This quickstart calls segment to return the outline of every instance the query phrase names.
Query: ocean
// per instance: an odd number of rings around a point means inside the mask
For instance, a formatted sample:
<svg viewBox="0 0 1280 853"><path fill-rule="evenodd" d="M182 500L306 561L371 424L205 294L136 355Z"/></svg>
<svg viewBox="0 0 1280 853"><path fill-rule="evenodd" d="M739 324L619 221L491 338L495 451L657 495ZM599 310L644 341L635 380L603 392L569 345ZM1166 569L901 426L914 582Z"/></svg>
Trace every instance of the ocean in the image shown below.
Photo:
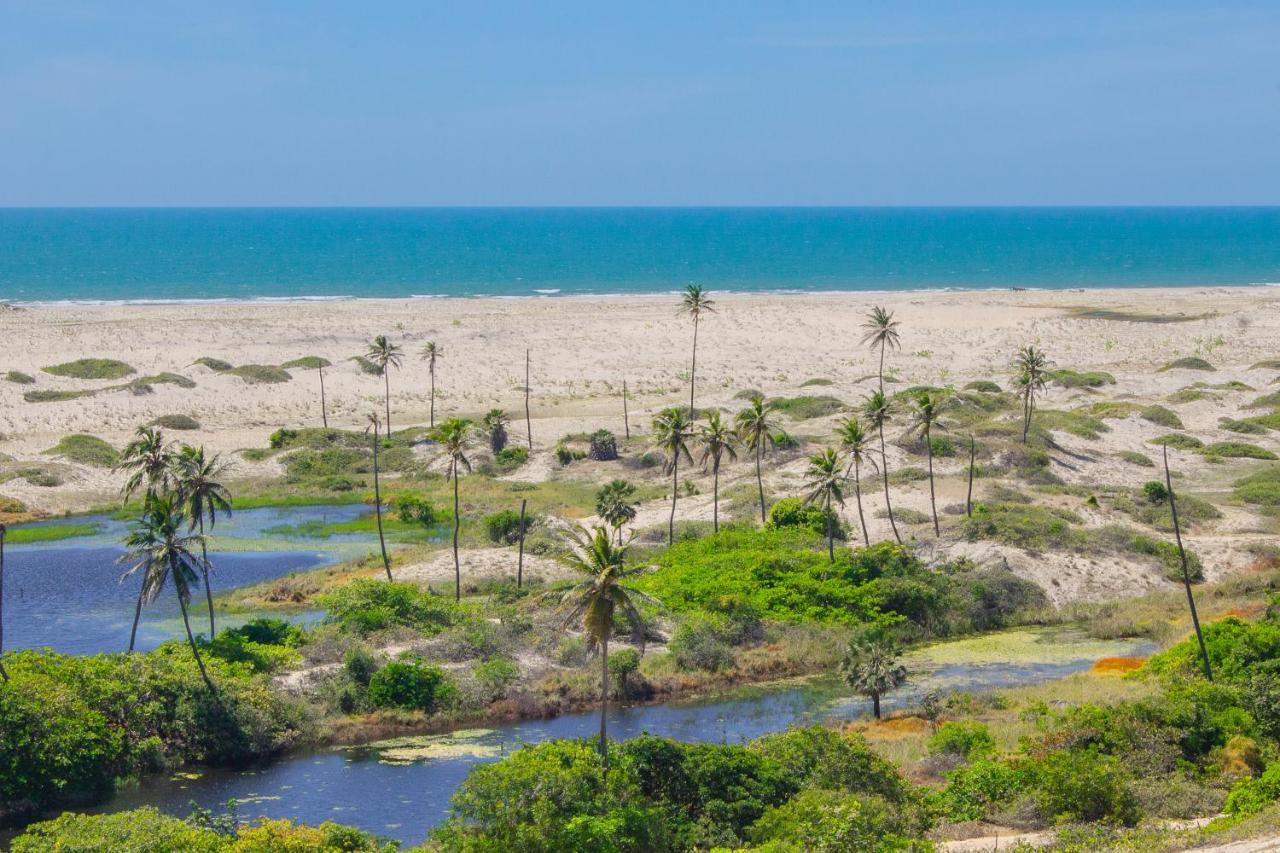
<svg viewBox="0 0 1280 853"><path fill-rule="evenodd" d="M245 209L0 209L0 301L23 303L479 296L537 297L558 295L667 293L694 281L715 291L898 291L924 289L1079 288L1280 284L1280 208L605 208Z"/></svg>

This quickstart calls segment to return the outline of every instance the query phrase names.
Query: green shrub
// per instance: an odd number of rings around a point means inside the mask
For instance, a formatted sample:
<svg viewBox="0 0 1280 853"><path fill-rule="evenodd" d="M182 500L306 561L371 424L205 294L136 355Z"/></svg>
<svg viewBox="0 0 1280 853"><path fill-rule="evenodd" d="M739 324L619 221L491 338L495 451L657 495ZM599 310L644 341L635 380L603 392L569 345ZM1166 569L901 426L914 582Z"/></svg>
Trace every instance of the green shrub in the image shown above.
<svg viewBox="0 0 1280 853"><path fill-rule="evenodd" d="M290 446L298 437L300 433L296 430L281 427L270 434L268 441L269 447L273 449L280 449Z"/></svg>
<svg viewBox="0 0 1280 853"><path fill-rule="evenodd" d="M135 369L126 363L117 360L100 358L87 358L41 368L45 372L56 376L79 379L120 379L135 373Z"/></svg>
<svg viewBox="0 0 1280 853"><path fill-rule="evenodd" d="M1206 648L1214 671L1215 678L1233 682L1246 680L1255 666L1280 659L1280 623L1264 620L1250 623L1231 616L1203 624L1202 629ZM1198 643L1193 636L1148 659L1147 667L1150 671L1160 674L1195 674L1200 671L1201 661Z"/></svg>
<svg viewBox="0 0 1280 853"><path fill-rule="evenodd" d="M1142 408L1139 415L1142 419L1163 427L1169 428L1182 429L1184 425L1179 416L1168 408L1158 405L1150 405Z"/></svg>
<svg viewBox="0 0 1280 853"><path fill-rule="evenodd" d="M367 375L382 376L382 370L379 365L362 356L353 356L350 360L356 363L360 370Z"/></svg>
<svg viewBox="0 0 1280 853"><path fill-rule="evenodd" d="M1241 434L1252 435L1259 435L1266 434L1269 430L1268 426L1254 419L1248 419L1240 420L1228 418L1220 418L1219 425L1225 430Z"/></svg>
<svg viewBox="0 0 1280 853"><path fill-rule="evenodd" d="M281 368L286 370L293 369L317 369L331 366L331 362L324 358L318 356L310 355L288 361L280 365Z"/></svg>
<svg viewBox="0 0 1280 853"><path fill-rule="evenodd" d="M807 420L834 414L845 410L845 403L831 396L825 395L810 396L784 397L772 398L769 402L777 412L787 415L797 420Z"/></svg>
<svg viewBox="0 0 1280 853"><path fill-rule="evenodd" d="M1280 761L1271 764L1261 776L1255 779L1247 779L1238 783L1231 791L1227 798L1224 810L1228 815L1245 816L1255 814L1280 799Z"/></svg>
<svg viewBox="0 0 1280 853"><path fill-rule="evenodd" d="M799 385L803 388L806 387L829 386L834 384L832 380L825 378L818 377L816 378L811 378L804 381Z"/></svg>
<svg viewBox="0 0 1280 853"><path fill-rule="evenodd" d="M995 502L975 504L972 515L963 521L965 537L972 541L987 539L1022 548L1037 550L1051 548L1071 550L1083 547L1087 542L1087 534L1074 526L1084 523L1079 516L1067 510L1033 504Z"/></svg>
<svg viewBox="0 0 1280 853"><path fill-rule="evenodd" d="M15 370L10 370L5 374L5 379L11 383L27 385L34 384L36 380L31 375Z"/></svg>
<svg viewBox="0 0 1280 853"><path fill-rule="evenodd" d="M428 499L413 496L403 495L396 498L394 505L402 522L415 524L425 527L431 527L443 521L442 516Z"/></svg>
<svg viewBox="0 0 1280 853"><path fill-rule="evenodd" d="M717 615L709 614L692 614L674 632L669 642L668 649L677 666L684 670L698 670L716 672L731 668L734 663L734 654L727 637L728 629L727 620Z"/></svg>
<svg viewBox="0 0 1280 853"><path fill-rule="evenodd" d="M1161 436L1151 439L1149 443L1157 445L1163 445L1171 448L1185 450L1200 450L1204 447L1204 443L1199 439L1189 435L1173 433Z"/></svg>
<svg viewBox="0 0 1280 853"><path fill-rule="evenodd" d="M1147 501L1152 504L1162 504L1167 501L1169 497L1169 493L1164 483L1157 481L1147 481L1142 488L1142 492Z"/></svg>
<svg viewBox="0 0 1280 853"><path fill-rule="evenodd" d="M824 508L795 497L787 497L776 501L769 509L766 525L767 529L800 528L824 537L827 535L827 525L830 520L835 537L842 540L846 538L848 530L846 525L835 512L828 513Z"/></svg>
<svg viewBox="0 0 1280 853"><path fill-rule="evenodd" d="M1136 824L1141 815L1137 801L1128 784L1129 780L1120 762L1115 758L1082 751L1061 751L1046 756L1038 762L1036 770L1037 783L1036 798L1041 810L1054 822L1108 822L1128 826Z"/></svg>
<svg viewBox="0 0 1280 853"><path fill-rule="evenodd" d="M61 457L70 462L104 468L114 467L119 461L119 452L103 439L87 434L74 434L63 437L56 445L44 453Z"/></svg>
<svg viewBox="0 0 1280 853"><path fill-rule="evenodd" d="M952 822L964 822L981 820L1030 789L1030 780L1026 771L1014 765L993 760L977 760L947 773L947 784L930 796L931 803L943 818Z"/></svg>
<svg viewBox="0 0 1280 853"><path fill-rule="evenodd" d="M1208 456L1214 456L1226 458L1248 458L1266 460L1277 460L1277 455L1271 451L1253 444L1242 442L1216 442L1206 446L1203 452Z"/></svg>
<svg viewBox="0 0 1280 853"><path fill-rule="evenodd" d="M200 423L189 415L179 414L161 415L148 423L152 426L166 429L183 431L188 430L196 430L200 429Z"/></svg>
<svg viewBox="0 0 1280 853"><path fill-rule="evenodd" d="M134 385L146 385L151 386L159 384L171 384L186 389L196 388L196 383L188 377L172 372L163 372L159 374L138 377L130 382Z"/></svg>
<svg viewBox="0 0 1280 853"><path fill-rule="evenodd" d="M633 648L625 647L616 650L610 654L608 665L609 672L621 694L625 696L627 692L628 679L639 669L641 658L639 651Z"/></svg>
<svg viewBox="0 0 1280 853"><path fill-rule="evenodd" d="M215 372L223 372L230 371L234 366L230 363L216 358L208 357L199 357L192 363L203 366Z"/></svg>
<svg viewBox="0 0 1280 853"><path fill-rule="evenodd" d="M1164 577L1172 581L1183 582L1183 577L1180 553L1174 543L1156 539L1142 534L1134 534L1130 540L1129 547L1137 553L1156 557L1162 564ZM1185 550L1189 578L1192 583L1204 582L1202 561L1193 551Z"/></svg>
<svg viewBox="0 0 1280 853"><path fill-rule="evenodd" d="M1164 372L1176 369L1183 369L1205 371L1214 371L1215 369L1209 362L1202 358L1196 357L1183 357L1170 362L1158 370Z"/></svg>
<svg viewBox="0 0 1280 853"><path fill-rule="evenodd" d="M378 668L378 663L376 658L368 649L361 645L349 647L344 654L343 663L343 670L352 681L360 686L367 687Z"/></svg>
<svg viewBox="0 0 1280 853"><path fill-rule="evenodd" d="M473 666L473 676L483 693L485 702L495 701L503 696L509 688L518 681L520 673L519 667L513 662L505 658L499 657L493 657Z"/></svg>
<svg viewBox="0 0 1280 853"><path fill-rule="evenodd" d="M995 752L996 742L985 724L974 720L946 721L930 738L928 745L930 755L954 755L968 760L972 760L989 756Z"/></svg>
<svg viewBox="0 0 1280 853"><path fill-rule="evenodd" d="M502 510L491 514L484 517L484 524L487 536L490 541L498 544L513 545L517 543L521 535L521 518L519 512L512 510ZM529 529L534 521L526 515L524 522L523 532L527 535Z"/></svg>
<svg viewBox="0 0 1280 853"><path fill-rule="evenodd" d="M231 663L245 663L255 672L269 673L300 663L301 657L296 650L302 639L302 628L282 620L271 618L258 618L236 628L224 629L213 641L205 643L205 647L210 655Z"/></svg>
<svg viewBox="0 0 1280 853"><path fill-rule="evenodd" d="M317 450L306 448L293 451L281 459L286 481L293 483L314 479L350 475L372 471L371 453L363 450L335 446Z"/></svg>
<svg viewBox="0 0 1280 853"><path fill-rule="evenodd" d="M431 713L446 706L454 697L456 690L451 679L440 668L418 660L390 662L373 674L369 681L368 698L375 707L415 710Z"/></svg>
<svg viewBox="0 0 1280 853"><path fill-rule="evenodd" d="M1155 467L1155 463L1146 455L1139 452L1124 450L1117 453L1118 458L1128 463L1142 467Z"/></svg>
<svg viewBox="0 0 1280 853"><path fill-rule="evenodd" d="M591 434L589 441L589 448L588 457L597 461L610 461L618 458L617 441L613 433L606 429L600 429Z"/></svg>
<svg viewBox="0 0 1280 853"><path fill-rule="evenodd" d="M456 620L455 606L445 599L422 590L414 584L370 579L357 579L319 598L319 604L327 611L329 618L338 623L343 630L363 635L386 628L402 626L412 628L424 634L436 634Z"/></svg>
<svg viewBox="0 0 1280 853"><path fill-rule="evenodd" d="M1001 393L1002 389L997 383L989 380L975 380L963 386L965 390L970 390L982 393Z"/></svg>
<svg viewBox="0 0 1280 853"><path fill-rule="evenodd" d="M1280 407L1280 391L1276 391L1255 399L1251 403L1246 404L1245 408L1273 408Z"/></svg>
<svg viewBox="0 0 1280 853"><path fill-rule="evenodd" d="M224 372L238 377L248 384L278 384L291 381L292 377L285 369L270 365L248 364L232 368Z"/></svg>
<svg viewBox="0 0 1280 853"><path fill-rule="evenodd" d="M29 391L23 394L24 401L32 403L67 401L92 396L98 392L95 390L47 390Z"/></svg>
<svg viewBox="0 0 1280 853"><path fill-rule="evenodd" d="M1273 507L1280 506L1280 470L1270 467L1259 471L1235 481L1233 485L1233 496L1237 499L1249 504Z"/></svg>
<svg viewBox="0 0 1280 853"><path fill-rule="evenodd" d="M807 788L781 805L769 809L751 826L748 836L762 850L813 851L817 853L836 853L840 851L874 851L878 853L909 852L921 849L900 815L878 798L851 795L843 792Z"/></svg>
<svg viewBox="0 0 1280 853"><path fill-rule="evenodd" d="M1101 371L1078 371L1070 369L1057 369L1049 372L1049 378L1055 383L1063 387L1070 388L1086 387L1093 388L1117 384L1114 376L1109 373Z"/></svg>
<svg viewBox="0 0 1280 853"><path fill-rule="evenodd" d="M527 447L509 445L495 455L495 466L502 472L510 472L527 463L529 453Z"/></svg>
<svg viewBox="0 0 1280 853"><path fill-rule="evenodd" d="M145 806L134 810L100 815L65 813L57 818L33 824L11 842L14 853L47 853L52 850L85 853L123 851L130 853L215 853L231 849L230 840L209 828L197 827L181 819L162 814L153 807Z"/></svg>

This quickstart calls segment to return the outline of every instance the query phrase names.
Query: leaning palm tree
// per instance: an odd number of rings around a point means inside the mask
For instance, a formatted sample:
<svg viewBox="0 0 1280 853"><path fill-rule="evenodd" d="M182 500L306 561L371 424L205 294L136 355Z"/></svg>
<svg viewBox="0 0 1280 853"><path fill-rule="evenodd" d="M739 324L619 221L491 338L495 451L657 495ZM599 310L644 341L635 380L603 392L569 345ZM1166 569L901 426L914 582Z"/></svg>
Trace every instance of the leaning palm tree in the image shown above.
<svg viewBox="0 0 1280 853"><path fill-rule="evenodd" d="M747 408L738 412L735 418L735 426L743 446L754 453L760 506L761 522L765 522L766 510L762 479L762 455L765 450L773 447L775 442L773 437L774 423L772 419L775 410L773 404L765 402L762 396L754 396Z"/></svg>
<svg viewBox="0 0 1280 853"><path fill-rule="evenodd" d="M928 464L928 472L932 517L936 537L940 535L940 531L937 512L933 468L933 454L931 440L933 427L943 428L938 420L941 401L939 395L925 388L912 397L912 414L914 428L919 430L926 448Z"/></svg>
<svg viewBox="0 0 1280 853"><path fill-rule="evenodd" d="M430 381L430 411L429 428L435 428L434 411L435 385L436 366L437 360L443 356L443 348L433 341L429 341L422 346L420 353L421 358L427 362Z"/></svg>
<svg viewBox="0 0 1280 853"><path fill-rule="evenodd" d="M821 506L824 512L829 556L829 561L834 563L834 540L836 515L835 504L844 505L844 494L843 485L845 480L844 463L837 450L831 448L827 448L810 457L804 485L806 492L804 502Z"/></svg>
<svg viewBox="0 0 1280 853"><path fill-rule="evenodd" d="M882 391L878 390L871 393L864 403L863 413L869 424L878 431L880 448L881 466L887 513L896 542L901 545L901 538L896 525L890 500L889 479L884 428L891 416L889 402Z"/></svg>
<svg viewBox="0 0 1280 853"><path fill-rule="evenodd" d="M375 514L382 558L388 581L392 581L393 577L391 572L382 521L382 503L380 493L380 475L378 454L381 442L380 433L380 420L376 410L367 415L366 435L371 435L373 477L375 493Z"/></svg>
<svg viewBox="0 0 1280 853"><path fill-rule="evenodd" d="M3 589L4 567L4 542L7 529L3 523L0 523L0 677L4 682L8 682L9 678L3 664Z"/></svg>
<svg viewBox="0 0 1280 853"><path fill-rule="evenodd" d="M704 314L715 313L714 303L705 290L701 286L694 284L689 284L683 293L679 312L693 319L693 335L692 356L690 376L690 400L688 416L690 420L694 417L694 400L697 340L700 317Z"/></svg>
<svg viewBox="0 0 1280 853"><path fill-rule="evenodd" d="M886 348L899 349L900 343L898 328L899 324L894 318L893 312L876 305L867 315L862 327L867 330L860 343L879 350L879 391L884 392L884 364Z"/></svg>
<svg viewBox="0 0 1280 853"><path fill-rule="evenodd" d="M637 511L635 499L636 490L634 485L625 480L618 479L610 482L599 490L596 497L596 514L614 530L618 543L622 544L622 527L635 519Z"/></svg>
<svg viewBox="0 0 1280 853"><path fill-rule="evenodd" d="M386 335L378 335L373 340L367 350L366 356L373 364L377 365L384 378L386 417L386 435L390 437L392 430L389 403L389 375L391 367L400 368L402 361L402 352L399 346L390 342Z"/></svg>
<svg viewBox="0 0 1280 853"><path fill-rule="evenodd" d="M215 620L210 578L211 564L207 555L207 541L205 537L205 519L207 515L210 530L215 526L218 511L229 517L231 513L231 494L220 481L230 468L217 454L207 457L204 448L183 444L175 459L173 476L176 492L187 516L190 533L198 527L201 550L201 571L206 592L211 640L215 635Z"/></svg>
<svg viewBox="0 0 1280 853"><path fill-rule="evenodd" d="M171 444L165 441L161 430L151 427L139 427L135 434L135 438L123 449L115 470L128 472L128 477L122 489L122 497L125 502L141 488L145 487L146 494L154 494L168 489L171 484L174 457Z"/></svg>
<svg viewBox="0 0 1280 853"><path fill-rule="evenodd" d="M868 636L852 640L839 668L843 680L858 693L872 699L874 718L881 719L881 697L907 681L908 673L905 667L901 665L897 648L887 639Z"/></svg>
<svg viewBox="0 0 1280 853"><path fill-rule="evenodd" d="M870 438L859 420L855 417L850 417L843 421L837 431L842 450L846 453L849 460L845 475L846 479L852 472L855 489L856 505L865 545L869 546L869 536L865 522L861 500L860 481L860 470L863 462L870 462L874 468L874 460L867 455Z"/></svg>
<svg viewBox="0 0 1280 853"><path fill-rule="evenodd" d="M719 410L712 410L707 413L707 421L701 428L698 434L698 440L702 449L700 463L705 470L709 465L713 475L713 532L719 531L718 510L718 484L720 468L723 460L736 461L738 437L735 431L723 421Z"/></svg>
<svg viewBox="0 0 1280 853"><path fill-rule="evenodd" d="M678 473L681 457L692 464L692 460L688 444L692 434L692 425L681 409L672 408L662 412L654 418L652 423L655 445L661 449L665 457L664 472L672 476L672 500L669 521L669 545L674 543L674 521L679 482Z"/></svg>
<svg viewBox="0 0 1280 853"><path fill-rule="evenodd" d="M644 653L645 625L636 605L638 599L658 604L653 598L626 583L627 579L636 574L638 570L625 568L628 545L615 545L606 528L597 526L590 530L582 527L567 536L571 551L562 561L587 578L565 593L562 599L567 610L565 618L566 626L580 619L589 650L601 649L601 704L599 748L604 766L608 766L607 719L609 684L608 654L615 623L615 614L621 613L630 627L632 638Z"/></svg>
<svg viewBox="0 0 1280 853"><path fill-rule="evenodd" d="M1015 375L1014 384L1022 396L1024 417L1022 440L1024 445L1027 441L1029 430L1036 405L1036 395L1046 387L1050 362L1044 353L1032 344L1020 349L1015 357L1014 364Z"/></svg>
<svg viewBox="0 0 1280 853"><path fill-rule="evenodd" d="M464 468L470 473L471 464L466 454L469 447L473 430L470 420L454 418L442 423L436 432L436 438L449 461L449 478L453 481L454 503L454 524L452 544L455 567L455 600L460 601L461 584L460 579L459 536L460 524L459 469Z"/></svg>
<svg viewBox="0 0 1280 853"><path fill-rule="evenodd" d="M482 418L482 428L487 438L490 448L495 455L503 450L508 442L508 433L509 419L501 408L493 408Z"/></svg>
<svg viewBox="0 0 1280 853"><path fill-rule="evenodd" d="M149 494L142 515L124 540L125 552L120 562L132 562L123 577L140 573L142 580L142 591L131 634L130 652L134 647L141 607L154 601L168 584L172 584L179 603L190 647L203 680L210 691L214 692L215 688L207 672L191 629L188 612L192 586L198 584L201 559L193 549L198 545L204 546L199 535L190 535L183 509L175 494Z"/></svg>

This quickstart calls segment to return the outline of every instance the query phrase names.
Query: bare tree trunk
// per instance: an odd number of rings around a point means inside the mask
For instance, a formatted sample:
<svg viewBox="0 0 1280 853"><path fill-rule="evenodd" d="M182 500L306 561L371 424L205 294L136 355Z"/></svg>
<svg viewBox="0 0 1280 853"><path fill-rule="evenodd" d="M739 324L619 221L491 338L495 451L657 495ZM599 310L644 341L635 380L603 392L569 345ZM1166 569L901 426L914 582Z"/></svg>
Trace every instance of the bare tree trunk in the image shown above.
<svg viewBox="0 0 1280 853"><path fill-rule="evenodd" d="M713 468L713 532L718 533L719 529L718 518L718 476L720 464L718 456L714 461Z"/></svg>
<svg viewBox="0 0 1280 853"><path fill-rule="evenodd" d="M828 494L826 501L826 517L827 536L829 556L829 562L834 564L834 544L833 511L830 494Z"/></svg>
<svg viewBox="0 0 1280 853"><path fill-rule="evenodd" d="M380 544L381 554L388 581L393 580L386 548L382 520L378 460L378 446L379 442L378 433L375 427L374 433L373 452L373 465L375 496L375 513Z"/></svg>
<svg viewBox="0 0 1280 853"><path fill-rule="evenodd" d="M968 487L966 499L966 516L971 518L972 512L972 495L974 475L975 443L972 434L970 437L970 452L968 476Z"/></svg>
<svg viewBox="0 0 1280 853"><path fill-rule="evenodd" d="M211 591L209 564L207 556L207 545L204 539L203 513L199 517L199 527L202 551L202 564L201 568L206 592L210 629L210 641L216 635L214 609Z"/></svg>
<svg viewBox="0 0 1280 853"><path fill-rule="evenodd" d="M520 511L519 526L518 558L517 581L517 587L519 590L522 586L522 575L524 548L525 532L525 523L527 499L522 499Z"/></svg>
<svg viewBox="0 0 1280 853"><path fill-rule="evenodd" d="M599 745L603 766L607 772L608 766L607 720L608 700L608 648L609 636L607 630L602 640L601 667L601 709L600 722Z"/></svg>
<svg viewBox="0 0 1280 853"><path fill-rule="evenodd" d="M1025 446L1027 442L1031 417L1031 394L1029 389L1024 395L1024 427L1022 435L1022 442Z"/></svg>
<svg viewBox="0 0 1280 853"><path fill-rule="evenodd" d="M887 513L895 539L898 544L902 543L893 514L890 498L890 492L888 476L887 459L883 427L883 424L878 429L881 447L883 483L886 501Z"/></svg>
<svg viewBox="0 0 1280 853"><path fill-rule="evenodd" d="M624 414L624 437L629 440L630 436L629 425L629 421L627 393L627 383L625 379L623 381L622 398Z"/></svg>
<svg viewBox="0 0 1280 853"><path fill-rule="evenodd" d="M435 424L434 417L435 378L435 369L433 364L429 369L430 383L430 405L429 424L430 428L434 428Z"/></svg>
<svg viewBox="0 0 1280 853"><path fill-rule="evenodd" d="M202 658L198 650L190 625L186 603L181 594L177 594L183 619L190 646L199 669L202 678L211 693L216 693L215 688L207 672Z"/></svg>
<svg viewBox="0 0 1280 853"><path fill-rule="evenodd" d="M460 522L459 486L457 476L457 459L451 462L454 488L454 519L455 517L452 545L455 567L455 600L460 602L460 562L458 545Z"/></svg>
<svg viewBox="0 0 1280 853"><path fill-rule="evenodd" d="M927 458L931 505L933 525L935 530L935 537L940 537L940 532L936 506L936 502L932 458L931 432L926 426L925 435L925 440L927 451Z"/></svg>
<svg viewBox="0 0 1280 853"><path fill-rule="evenodd" d="M761 461L761 441L757 440L755 449L756 455L756 469L758 485L761 519L762 525L766 519L765 499L762 484Z"/></svg>
<svg viewBox="0 0 1280 853"><path fill-rule="evenodd" d="M0 523L0 677L4 682L8 682L9 678L3 664L3 590L4 568L4 541L6 533L6 526Z"/></svg>
<svg viewBox="0 0 1280 853"><path fill-rule="evenodd" d="M143 595L140 589L135 608L135 616L132 625L128 650L131 654L134 650L136 641L136 635L140 619Z"/></svg>
<svg viewBox="0 0 1280 853"><path fill-rule="evenodd" d="M326 399L324 381L323 366L318 367L319 373L320 392L322 412L322 423L324 428L328 429Z"/></svg>
<svg viewBox="0 0 1280 853"><path fill-rule="evenodd" d="M694 391L696 372L696 355L699 318L697 314L694 315L694 329L691 368L689 418L692 420L694 416Z"/></svg>
<svg viewBox="0 0 1280 853"><path fill-rule="evenodd" d="M883 374L884 370L885 348L886 342L882 338L880 348L879 368L878 375L880 392L883 393L884 389L884 383Z"/></svg>
<svg viewBox="0 0 1280 853"><path fill-rule="evenodd" d="M525 405L527 430L528 446L531 453L533 448L530 408L530 359L529 350L526 348L526 371L525 394Z"/></svg>
<svg viewBox="0 0 1280 853"><path fill-rule="evenodd" d="M385 394L386 419L387 429L386 434L389 438L392 433L392 427L389 404L389 376L390 364L383 366Z"/></svg>
<svg viewBox="0 0 1280 853"><path fill-rule="evenodd" d="M679 454L677 452L674 458L673 469L673 489L672 502L669 520L669 546L673 544L674 540L674 520L678 490L678 470Z"/></svg>
<svg viewBox="0 0 1280 853"><path fill-rule="evenodd" d="M1190 612L1201 653L1205 676L1208 681L1213 681L1211 665L1202 632L1194 599L1186 554L1181 538L1175 498L1168 463L1167 443L1163 448L1163 456L1166 484L1177 545L1180 557L1184 584Z"/></svg>

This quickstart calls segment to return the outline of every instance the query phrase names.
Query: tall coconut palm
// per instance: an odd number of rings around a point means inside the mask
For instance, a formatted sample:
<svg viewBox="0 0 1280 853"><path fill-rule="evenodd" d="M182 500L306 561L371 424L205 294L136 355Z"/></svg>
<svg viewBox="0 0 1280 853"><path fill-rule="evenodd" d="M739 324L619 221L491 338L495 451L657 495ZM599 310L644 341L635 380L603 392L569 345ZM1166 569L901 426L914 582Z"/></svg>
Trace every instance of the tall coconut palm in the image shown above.
<svg viewBox="0 0 1280 853"><path fill-rule="evenodd" d="M1203 668L1207 681L1213 681L1212 667L1203 635L1194 597L1186 552L1182 541L1173 486L1168 461L1168 444L1162 447L1166 488L1181 566L1184 585L1190 612L1201 655Z"/></svg>
<svg viewBox="0 0 1280 853"><path fill-rule="evenodd" d="M941 401L939 395L925 388L912 396L912 414L914 427L919 430L926 448L928 464L928 472L932 517L936 537L941 535L937 513L933 467L933 454L931 441L932 431L935 427L942 428L938 420Z"/></svg>
<svg viewBox="0 0 1280 853"><path fill-rule="evenodd" d="M852 472L855 489L855 496L860 525L865 545L869 546L869 536L865 522L861 500L860 483L860 469L864 461L869 462L874 466L874 462L868 454L870 437L857 417L849 417L843 421L837 431L841 446L849 461L845 476Z"/></svg>
<svg viewBox="0 0 1280 853"><path fill-rule="evenodd" d="M427 362L430 381L430 415L429 424L430 428L435 428L434 409L436 366L437 362L444 354L443 348L433 341L428 341L421 347L420 354L421 358Z"/></svg>
<svg viewBox="0 0 1280 853"><path fill-rule="evenodd" d="M198 584L201 559L194 550L203 537L190 534L182 507L176 494L148 494L142 515L124 540L125 552L120 561L133 563L123 575L141 574L142 593L138 607L155 601L168 583L172 585L178 600L190 647L202 677L210 692L216 691L207 672L191 629L188 611L192 587ZM136 615L129 650L134 648L138 619Z"/></svg>
<svg viewBox="0 0 1280 853"><path fill-rule="evenodd" d="M693 339L690 378L690 400L688 416L691 421L694 416L694 398L696 367L696 357L699 322L702 315L715 312L714 303L709 297L708 293L700 286L695 284L690 284L685 288L679 309L680 313L690 317L693 322Z"/></svg>
<svg viewBox="0 0 1280 853"><path fill-rule="evenodd" d="M635 519L637 511L635 497L636 490L634 485L625 480L616 479L601 487L596 496L596 514L614 530L618 543L622 544L622 527Z"/></svg>
<svg viewBox="0 0 1280 853"><path fill-rule="evenodd" d="M122 489L122 498L127 502L139 489L145 487L146 494L154 494L168 489L171 485L174 455L171 444L165 441L162 431L152 427L139 427L135 434L135 438L123 449L115 470L128 472L128 477Z"/></svg>
<svg viewBox="0 0 1280 853"><path fill-rule="evenodd" d="M655 443L665 456L664 472L672 477L672 500L669 521L669 545L674 543L674 521L679 482L678 473L681 457L692 464L692 460L688 444L692 434L692 425L681 409L672 408L662 412L653 419L652 425Z"/></svg>
<svg viewBox="0 0 1280 853"><path fill-rule="evenodd" d="M713 528L716 533L719 529L718 514L718 482L721 465L724 460L735 461L737 457L736 446L739 438L729 424L724 423L719 410L712 410L707 413L706 422L701 428L698 434L698 440L702 449L700 463L704 469L710 466L713 476Z"/></svg>
<svg viewBox="0 0 1280 853"><path fill-rule="evenodd" d="M7 682L9 678L3 664L3 590L4 568L4 542L7 529L3 523L0 523L0 679Z"/></svg>
<svg viewBox="0 0 1280 853"><path fill-rule="evenodd" d="M494 454L501 452L506 446L508 442L508 428L510 421L502 409L493 408L482 418L482 427L491 449Z"/></svg>
<svg viewBox="0 0 1280 853"><path fill-rule="evenodd" d="M901 663L897 648L885 638L866 636L851 641L845 656L840 664L840 673L845 682L858 693L872 699L874 718L881 719L881 697L905 683L909 673Z"/></svg>
<svg viewBox="0 0 1280 853"><path fill-rule="evenodd" d="M843 487L846 477L843 460L838 451L833 448L827 448L810 457L804 485L806 492L805 503L812 503L822 507L825 516L829 561L834 562L834 541L836 514L835 504L844 507L844 492Z"/></svg>
<svg viewBox="0 0 1280 853"><path fill-rule="evenodd" d="M1046 387L1050 362L1044 353L1033 345L1028 345L1018 351L1014 361L1015 378L1014 385L1022 396L1024 419L1022 442L1027 443L1029 431L1036 405L1036 395Z"/></svg>
<svg viewBox="0 0 1280 853"><path fill-rule="evenodd" d="M885 424L891 419L890 403L882 391L877 390L868 396L863 407L863 414L872 428L878 431L880 448L881 468L887 513L896 542L901 545L901 538L897 528L890 500L889 478L884 430Z"/></svg>
<svg viewBox="0 0 1280 853"><path fill-rule="evenodd" d="M885 353L887 348L900 348L899 324L894 318L893 312L876 305L866 316L863 326L866 330L860 343L879 350L879 391L884 392L884 369Z"/></svg>
<svg viewBox="0 0 1280 853"><path fill-rule="evenodd" d="M173 476L176 492L188 518L189 532L198 528L201 553L200 567L206 592L211 640L216 635L215 620L211 589L210 574L212 567L207 555L207 541L205 537L205 519L207 515L210 530L214 527L219 511L229 517L231 513L231 493L220 481L231 467L222 461L219 455L207 456L204 448L183 444L175 459Z"/></svg>
<svg viewBox="0 0 1280 853"><path fill-rule="evenodd" d="M378 367L384 378L384 393L386 416L385 424L387 437L391 435L392 429L389 402L389 374L391 368L400 368L403 356L401 349L398 345L391 343L385 335L377 335L367 349L366 357Z"/></svg>
<svg viewBox="0 0 1280 853"><path fill-rule="evenodd" d="M615 614L621 613L630 627L632 638L644 653L645 627L636 603L642 600L657 604L654 599L625 582L639 571L626 568L625 562L628 546L615 544L606 528L598 526L590 530L581 527L566 537L572 551L562 559L569 567L586 576L583 581L565 593L562 601L567 609L565 620L566 626L580 619L589 650L601 649L601 703L599 748L604 766L608 766L607 716L609 685L608 653L615 622Z"/></svg>
<svg viewBox="0 0 1280 853"><path fill-rule="evenodd" d="M454 524L452 544L455 567L455 600L460 600L461 585L460 580L459 536L460 526L459 469L464 468L470 473L471 465L466 453L469 448L473 431L473 426L470 420L454 418L442 423L436 432L436 438L449 461L449 476L453 483L454 501Z"/></svg>
<svg viewBox="0 0 1280 853"><path fill-rule="evenodd" d="M374 486L375 492L375 515L380 544L381 556L388 581L393 581L386 544L382 520L382 503L380 493L380 480L379 451L381 443L380 430L380 420L376 410L367 415L367 425L364 433L371 436L371 442Z"/></svg>
<svg viewBox="0 0 1280 853"><path fill-rule="evenodd" d="M764 451L774 446L773 431L775 427L773 416L775 409L772 403L766 403L763 397L755 396L747 407L737 413L735 420L735 426L743 446L754 453L759 496L761 523L766 519L766 507L762 481L762 456Z"/></svg>

